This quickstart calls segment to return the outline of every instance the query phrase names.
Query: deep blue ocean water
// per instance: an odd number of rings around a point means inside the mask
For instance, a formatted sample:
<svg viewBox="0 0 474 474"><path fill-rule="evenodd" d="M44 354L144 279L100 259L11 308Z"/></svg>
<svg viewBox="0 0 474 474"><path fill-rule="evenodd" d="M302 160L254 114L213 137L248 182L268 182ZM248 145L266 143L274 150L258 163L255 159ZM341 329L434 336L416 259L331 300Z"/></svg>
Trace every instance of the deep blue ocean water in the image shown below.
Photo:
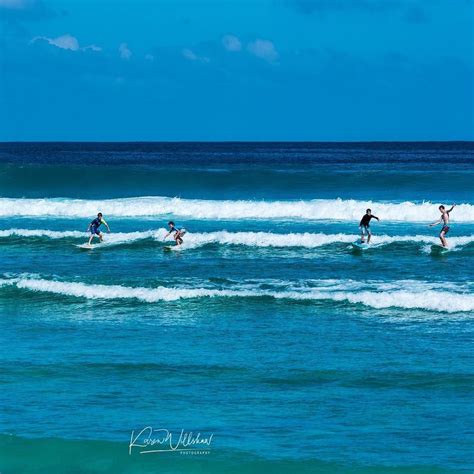
<svg viewBox="0 0 474 474"><path fill-rule="evenodd" d="M364 144L258 143L129 143L12 143L0 145L0 322L2 338L0 377L0 472L135 473L162 472L401 472L471 472L473 463L473 364L472 345L474 302L474 143L368 143ZM145 427L214 435L209 451L190 456L177 452L140 455L136 448L129 456L130 434ZM427 226L439 218L438 204L457 205L452 212L448 253L433 250L440 228ZM91 250L77 248L87 240L86 227L100 210L113 231ZM381 222L372 221L373 245L363 253L350 246L358 237L358 223L368 206ZM164 251L165 226L170 219L188 230L181 251Z"/></svg>

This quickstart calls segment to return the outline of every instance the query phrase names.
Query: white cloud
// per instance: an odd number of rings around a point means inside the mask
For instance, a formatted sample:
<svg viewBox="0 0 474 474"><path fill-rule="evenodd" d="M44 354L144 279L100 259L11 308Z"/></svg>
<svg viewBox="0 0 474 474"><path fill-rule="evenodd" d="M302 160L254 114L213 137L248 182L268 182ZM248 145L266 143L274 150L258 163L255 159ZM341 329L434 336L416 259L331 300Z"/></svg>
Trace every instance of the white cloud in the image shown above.
<svg viewBox="0 0 474 474"><path fill-rule="evenodd" d="M0 0L0 7L15 9L20 9L24 7L25 2L22 0Z"/></svg>
<svg viewBox="0 0 474 474"><path fill-rule="evenodd" d="M131 58L132 54L131 50L129 49L127 44L125 43L121 43L119 47L119 49L120 57L123 59L128 60Z"/></svg>
<svg viewBox="0 0 474 474"><path fill-rule="evenodd" d="M183 49L182 52L183 56L187 59L192 60L194 61L198 59L198 57L192 50L188 49Z"/></svg>
<svg viewBox="0 0 474 474"><path fill-rule="evenodd" d="M248 44L248 51L255 56L265 60L269 62L273 62L276 61L279 55L275 48L274 44L271 41L262 39L256 39L255 41Z"/></svg>
<svg viewBox="0 0 474 474"><path fill-rule="evenodd" d="M227 51L234 52L240 51L242 49L242 45L240 39L237 37L233 35L225 35L222 39L222 43L224 47Z"/></svg>
<svg viewBox="0 0 474 474"><path fill-rule="evenodd" d="M203 57L199 56L190 49L187 48L182 50L182 53L185 58L191 61L198 61L206 63L210 62L210 59L207 57Z"/></svg>
<svg viewBox="0 0 474 474"><path fill-rule="evenodd" d="M42 40L47 42L51 45L55 46L59 48L74 51L78 51L80 48L78 40L74 36L67 34L54 38L50 38L43 36L37 36L30 41L33 43Z"/></svg>
<svg viewBox="0 0 474 474"><path fill-rule="evenodd" d="M38 41L45 41L49 44L58 48L73 51L85 51L90 50L96 52L102 51L102 48L96 45L89 45L85 47L81 47L76 37L69 34L63 35L55 38L51 38L44 36L38 36L32 39L29 43L34 43Z"/></svg>
<svg viewBox="0 0 474 474"><path fill-rule="evenodd" d="M23 9L28 7L34 2L27 0L0 0L0 7L8 9Z"/></svg>
<svg viewBox="0 0 474 474"><path fill-rule="evenodd" d="M84 51L89 50L96 52L98 52L102 51L102 48L98 46L93 44L86 47L82 48Z"/></svg>

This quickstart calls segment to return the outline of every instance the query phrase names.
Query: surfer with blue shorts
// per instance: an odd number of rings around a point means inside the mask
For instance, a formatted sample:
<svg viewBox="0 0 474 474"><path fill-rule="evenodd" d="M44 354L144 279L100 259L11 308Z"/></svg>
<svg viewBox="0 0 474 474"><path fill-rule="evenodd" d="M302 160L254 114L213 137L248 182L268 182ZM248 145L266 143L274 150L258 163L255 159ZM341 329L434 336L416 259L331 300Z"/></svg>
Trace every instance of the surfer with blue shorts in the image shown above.
<svg viewBox="0 0 474 474"><path fill-rule="evenodd" d="M163 240L166 240L167 237L174 233L173 239L174 238L175 239L176 245L181 245L183 242L182 236L186 233L186 229L176 227L174 222L173 221L169 221L168 225L169 227L169 231L165 236Z"/></svg>
<svg viewBox="0 0 474 474"><path fill-rule="evenodd" d="M365 214L362 218L360 222L359 226L361 233L361 243L364 243L364 239L366 235L367 237L367 245L368 243L369 245L372 234L370 228L370 222L373 218L377 220L378 221L380 221L380 219L371 213L371 209L367 209Z"/></svg>
<svg viewBox="0 0 474 474"><path fill-rule="evenodd" d="M439 211L441 212L441 216L439 220L429 225L431 227L442 223L442 228L440 232L439 237L444 248L448 247L447 241L445 237L447 233L448 233L450 229L449 222L450 217L450 213L454 208L457 204L453 204L450 210L446 210L444 205L439 205Z"/></svg>
<svg viewBox="0 0 474 474"><path fill-rule="evenodd" d="M90 246L94 237L97 236L102 243L103 240L103 236L99 228L103 223L106 227L108 232L110 232L110 229L107 223L103 218L103 214L99 212L97 216L89 225L87 230L90 231L90 236L88 244Z"/></svg>

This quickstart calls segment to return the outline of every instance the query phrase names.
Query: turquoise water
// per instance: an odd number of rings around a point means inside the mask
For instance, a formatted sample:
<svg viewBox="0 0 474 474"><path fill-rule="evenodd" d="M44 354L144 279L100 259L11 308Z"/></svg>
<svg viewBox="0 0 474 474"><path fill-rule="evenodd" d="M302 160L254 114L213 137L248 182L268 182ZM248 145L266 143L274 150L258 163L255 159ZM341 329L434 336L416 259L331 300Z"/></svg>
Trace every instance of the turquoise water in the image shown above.
<svg viewBox="0 0 474 474"><path fill-rule="evenodd" d="M0 324L3 337L0 377L0 472L146 473L151 472L342 472L387 473L470 472L473 459L473 395L472 348L474 297L474 255L473 144L79 144L0 144ZM130 433L148 427L213 435L209 451L192 455L171 452L140 455L138 448L129 453ZM448 239L451 249L446 254L431 250L440 229L426 226L439 217L438 205L456 203ZM87 240L86 227L98 211L102 211L112 230L103 244L89 251L76 247ZM349 244L357 239L358 223L368 206L382 221L373 223L373 246L360 253ZM181 251L165 252L163 238L170 218L188 230Z"/></svg>

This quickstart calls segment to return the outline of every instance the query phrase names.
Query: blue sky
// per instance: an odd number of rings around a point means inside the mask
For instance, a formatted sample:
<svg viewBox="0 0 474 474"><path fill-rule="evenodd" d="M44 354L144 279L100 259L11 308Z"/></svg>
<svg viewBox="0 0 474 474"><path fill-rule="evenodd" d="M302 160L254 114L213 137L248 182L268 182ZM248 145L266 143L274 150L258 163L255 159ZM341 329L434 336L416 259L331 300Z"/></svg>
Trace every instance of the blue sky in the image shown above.
<svg viewBox="0 0 474 474"><path fill-rule="evenodd" d="M363 140L474 140L474 0L75 0L0 0L0 140L299 140L346 141Z"/></svg>

